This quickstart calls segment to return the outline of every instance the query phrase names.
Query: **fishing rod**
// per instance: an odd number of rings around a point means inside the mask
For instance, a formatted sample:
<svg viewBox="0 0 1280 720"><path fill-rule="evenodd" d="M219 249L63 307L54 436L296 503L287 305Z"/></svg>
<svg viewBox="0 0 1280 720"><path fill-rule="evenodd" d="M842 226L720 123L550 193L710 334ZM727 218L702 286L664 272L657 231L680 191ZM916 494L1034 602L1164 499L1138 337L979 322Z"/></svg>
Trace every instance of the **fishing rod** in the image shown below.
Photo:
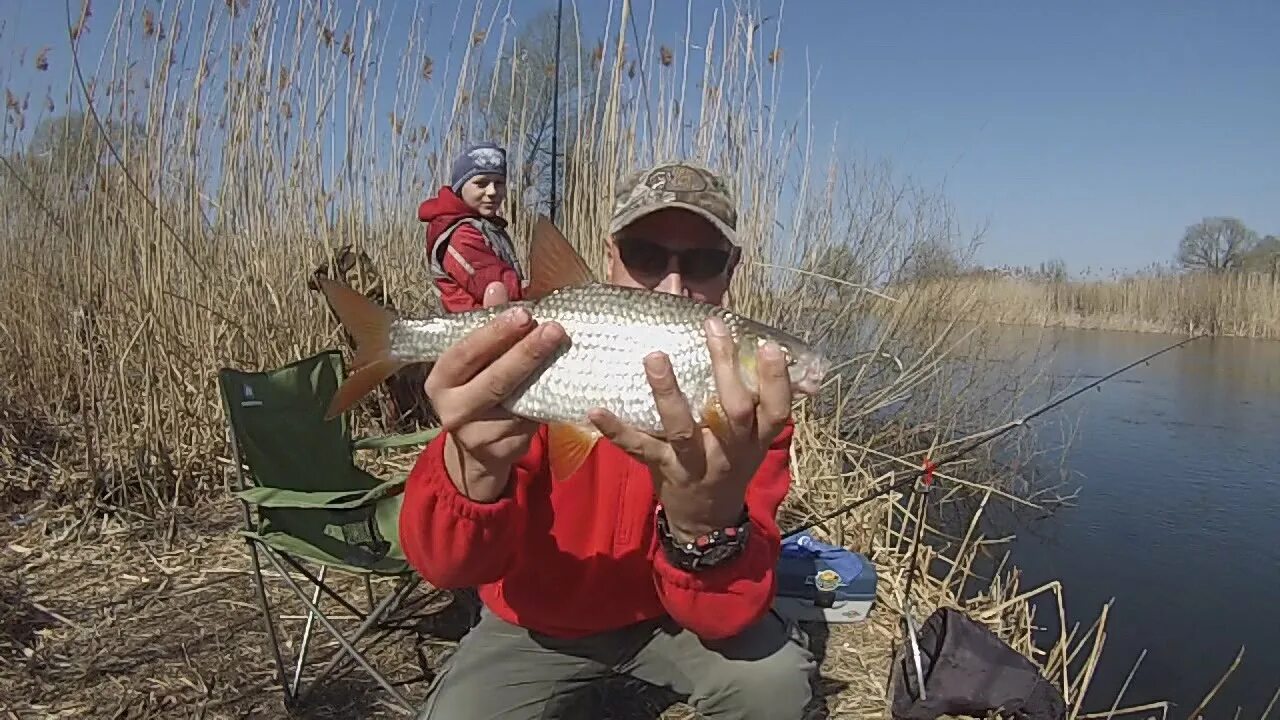
<svg viewBox="0 0 1280 720"><path fill-rule="evenodd" d="M1044 404L1022 417L992 429L939 461L925 460L922 468L916 471L909 477L872 492L818 518L785 532L782 537L786 539L843 515L866 503L891 492L905 488L923 477L926 485L931 484L935 470L953 462L975 449L1030 421L1082 393L1138 365L1148 362L1154 358L1207 336L1207 333L1201 333L1147 355L1101 377L1070 393Z"/></svg>
<svg viewBox="0 0 1280 720"><path fill-rule="evenodd" d="M556 32L553 89L552 118L551 156L550 219L554 224L557 214L557 178L559 170L558 149L559 121L559 98L561 55L561 21L563 0L558 0L556 16Z"/></svg>

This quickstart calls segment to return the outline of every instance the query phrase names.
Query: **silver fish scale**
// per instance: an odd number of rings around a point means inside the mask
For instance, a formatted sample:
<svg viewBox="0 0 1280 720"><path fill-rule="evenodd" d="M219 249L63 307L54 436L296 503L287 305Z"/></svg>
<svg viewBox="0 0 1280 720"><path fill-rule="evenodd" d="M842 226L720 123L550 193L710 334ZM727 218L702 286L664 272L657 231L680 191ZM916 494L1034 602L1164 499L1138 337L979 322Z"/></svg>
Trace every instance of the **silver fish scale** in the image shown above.
<svg viewBox="0 0 1280 720"><path fill-rule="evenodd" d="M434 361L447 349L461 340L471 332L482 326L507 307L481 309L423 320L403 319L395 321L392 325L390 335L390 353L393 358L409 362Z"/></svg>
<svg viewBox="0 0 1280 720"><path fill-rule="evenodd" d="M605 407L625 423L655 435L662 435L662 426L644 370L643 357L657 350L669 356L679 387L688 400L695 422L702 422L705 408L714 401L715 384L702 323L709 317L718 313L735 336L745 331L739 342L755 343L756 324L722 308L675 295L602 284L564 288L536 301L514 303L528 308L538 323L554 321L563 326L571 342L546 369L510 394L504 405L513 413L540 422L560 422L590 427L586 413L593 407ZM391 354L406 361L429 361L506 307L499 307L423 320L399 320L392 326Z"/></svg>
<svg viewBox="0 0 1280 720"><path fill-rule="evenodd" d="M541 421L588 425L587 412L593 407L605 407L626 423L653 434L662 435L662 426L644 370L643 357L657 350L667 353L680 388L688 399L695 422L702 422L704 409L714 396L715 386L702 323L715 312L727 316L722 309L676 296L606 285L596 285L554 292L532 307L537 322L555 321L561 324L572 341L548 369L510 397L506 406L514 413Z"/></svg>

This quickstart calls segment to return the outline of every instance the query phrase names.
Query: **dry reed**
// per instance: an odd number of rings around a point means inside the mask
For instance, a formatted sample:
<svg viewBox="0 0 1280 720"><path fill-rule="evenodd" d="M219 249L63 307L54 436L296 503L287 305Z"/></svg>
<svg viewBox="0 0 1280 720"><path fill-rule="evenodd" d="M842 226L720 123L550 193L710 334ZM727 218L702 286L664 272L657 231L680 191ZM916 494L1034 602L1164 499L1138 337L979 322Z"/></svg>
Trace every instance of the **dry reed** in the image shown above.
<svg viewBox="0 0 1280 720"><path fill-rule="evenodd" d="M219 366L269 367L341 342L335 326L304 281L334 246L349 244L375 258L387 290L409 313L431 307L415 203L442 178L452 151L482 135L508 145L514 177L543 177L539 105L510 78L528 78L522 35L509 36L505 5L458 6L446 51L425 45L424 17L415 13L402 47L389 47L376 3L149 3L127 0L88 18L72 10L73 39L89 26L107 40L100 58L55 53L40 63L67 63L67 97L88 119L64 124L54 153L22 154L24 130L52 117L54 102L32 107L11 92L0 228L0 332L8 344L0 421L6 439L4 509L19 519L6 530L4 602L15 621L1 679L24 704L8 709L51 716L192 714L213 717L268 711L277 703L246 577L243 547L230 534L222 421L213 384ZM970 313L982 299L963 285L878 295L925 252L962 243L962 232L940 196L898 182L887 167L834 161L822 166L804 106L792 118L780 112L781 49L748 12L719 12L711 26L678 42L640 34L628 0L612 3L594 51L578 54L561 88L566 142L558 222L591 263L602 263L607 201L620 174L652 160L685 155L724 169L740 198L746 261L730 293L738 310L822 339L848 359L823 404L800 409L795 485L783 524L862 493L944 445L1006 417L1036 378L1020 377L993 397L989 327L961 332L930 317L938 303ZM874 557L884 579L874 620L827 638L822 698L832 717L884 717L884 686L911 523L899 498L883 498L821 531ZM951 567L915 585L917 613L958 602L1062 681L1078 714L1106 621L1045 651L1032 647L1030 606L1014 575L996 577L972 599L960 601L980 539L969 526L960 549L924 563ZM1001 471L999 452L986 452L952 474L977 498L1028 496ZM516 189L509 215L520 244L543 199ZM570 48L587 46L576 10L564 19ZM1016 442L1000 452L1026 456Z"/></svg>
<svg viewBox="0 0 1280 720"><path fill-rule="evenodd" d="M1217 273L1156 271L1107 279L1056 281L997 274L972 275L913 285L909 292L928 294L938 291L938 285L951 294L958 284L964 293L975 296L974 306L963 319L978 318L1006 324L1181 334L1206 334L1280 340L1280 275L1274 272L1237 271ZM945 306L939 306L939 317L949 318L960 317Z"/></svg>

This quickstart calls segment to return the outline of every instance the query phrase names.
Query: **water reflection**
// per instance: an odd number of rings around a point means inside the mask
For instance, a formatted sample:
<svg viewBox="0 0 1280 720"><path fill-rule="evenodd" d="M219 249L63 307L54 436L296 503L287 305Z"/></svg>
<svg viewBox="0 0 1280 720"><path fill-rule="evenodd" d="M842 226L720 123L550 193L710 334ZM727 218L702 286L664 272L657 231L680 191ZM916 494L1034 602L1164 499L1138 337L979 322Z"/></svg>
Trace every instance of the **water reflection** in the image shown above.
<svg viewBox="0 0 1280 720"><path fill-rule="evenodd" d="M1199 340L1104 383L1102 391L1085 393L1063 408L1080 419L1067 459L1082 492L1075 507L1066 508L1019 536L1012 549L1012 561L1023 569L1028 587L1057 577L1066 583L1069 617L1089 625L1104 602L1114 597L1107 646L1090 695L1097 704L1115 696L1142 648L1149 650L1126 695L1126 704L1164 698L1177 702L1184 712L1195 706L1233 659L1241 644L1248 646L1244 661L1206 713L1210 717L1230 717L1240 705L1243 718L1260 716L1280 680L1280 625L1262 622L1280 602L1280 544L1274 543L1280 504L1280 343L1222 338ZM1000 348L1026 353L1031 345L1054 348L1051 361L1042 357L1059 393L1068 383L1076 387L1180 339L1166 335L1068 330L1011 329L1000 333ZM1036 430L1050 443L1061 429ZM1048 609L1038 619L1052 626Z"/></svg>

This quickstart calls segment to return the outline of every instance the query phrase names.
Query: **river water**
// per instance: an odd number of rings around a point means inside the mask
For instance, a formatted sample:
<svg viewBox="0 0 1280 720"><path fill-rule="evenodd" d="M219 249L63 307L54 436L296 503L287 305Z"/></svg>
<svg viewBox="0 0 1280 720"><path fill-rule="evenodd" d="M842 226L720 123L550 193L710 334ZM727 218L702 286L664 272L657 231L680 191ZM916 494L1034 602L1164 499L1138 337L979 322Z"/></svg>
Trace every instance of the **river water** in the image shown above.
<svg viewBox="0 0 1280 720"><path fill-rule="evenodd" d="M1120 703L1125 707L1162 699L1177 703L1170 717L1187 717L1245 645L1245 658L1204 714L1209 717L1260 717L1280 683L1280 450L1280 342L1204 338L1134 368L1061 406L1076 426L1065 457L1069 483L1080 490L1072 505L1018 529L1009 560L1023 571L1024 590L1057 578L1064 583L1068 625L1078 622L1085 633L1108 600L1115 599L1108 618L1106 645L1084 706L1106 711L1144 648L1147 652ZM1077 387L1180 339L1173 336L1117 332L1009 328L1002 342L1017 345L1052 344L1051 369L1054 377ZM1043 595L1038 618L1042 624L1056 625L1052 595ZM1061 441L1061 427L1054 427L1045 439Z"/></svg>

